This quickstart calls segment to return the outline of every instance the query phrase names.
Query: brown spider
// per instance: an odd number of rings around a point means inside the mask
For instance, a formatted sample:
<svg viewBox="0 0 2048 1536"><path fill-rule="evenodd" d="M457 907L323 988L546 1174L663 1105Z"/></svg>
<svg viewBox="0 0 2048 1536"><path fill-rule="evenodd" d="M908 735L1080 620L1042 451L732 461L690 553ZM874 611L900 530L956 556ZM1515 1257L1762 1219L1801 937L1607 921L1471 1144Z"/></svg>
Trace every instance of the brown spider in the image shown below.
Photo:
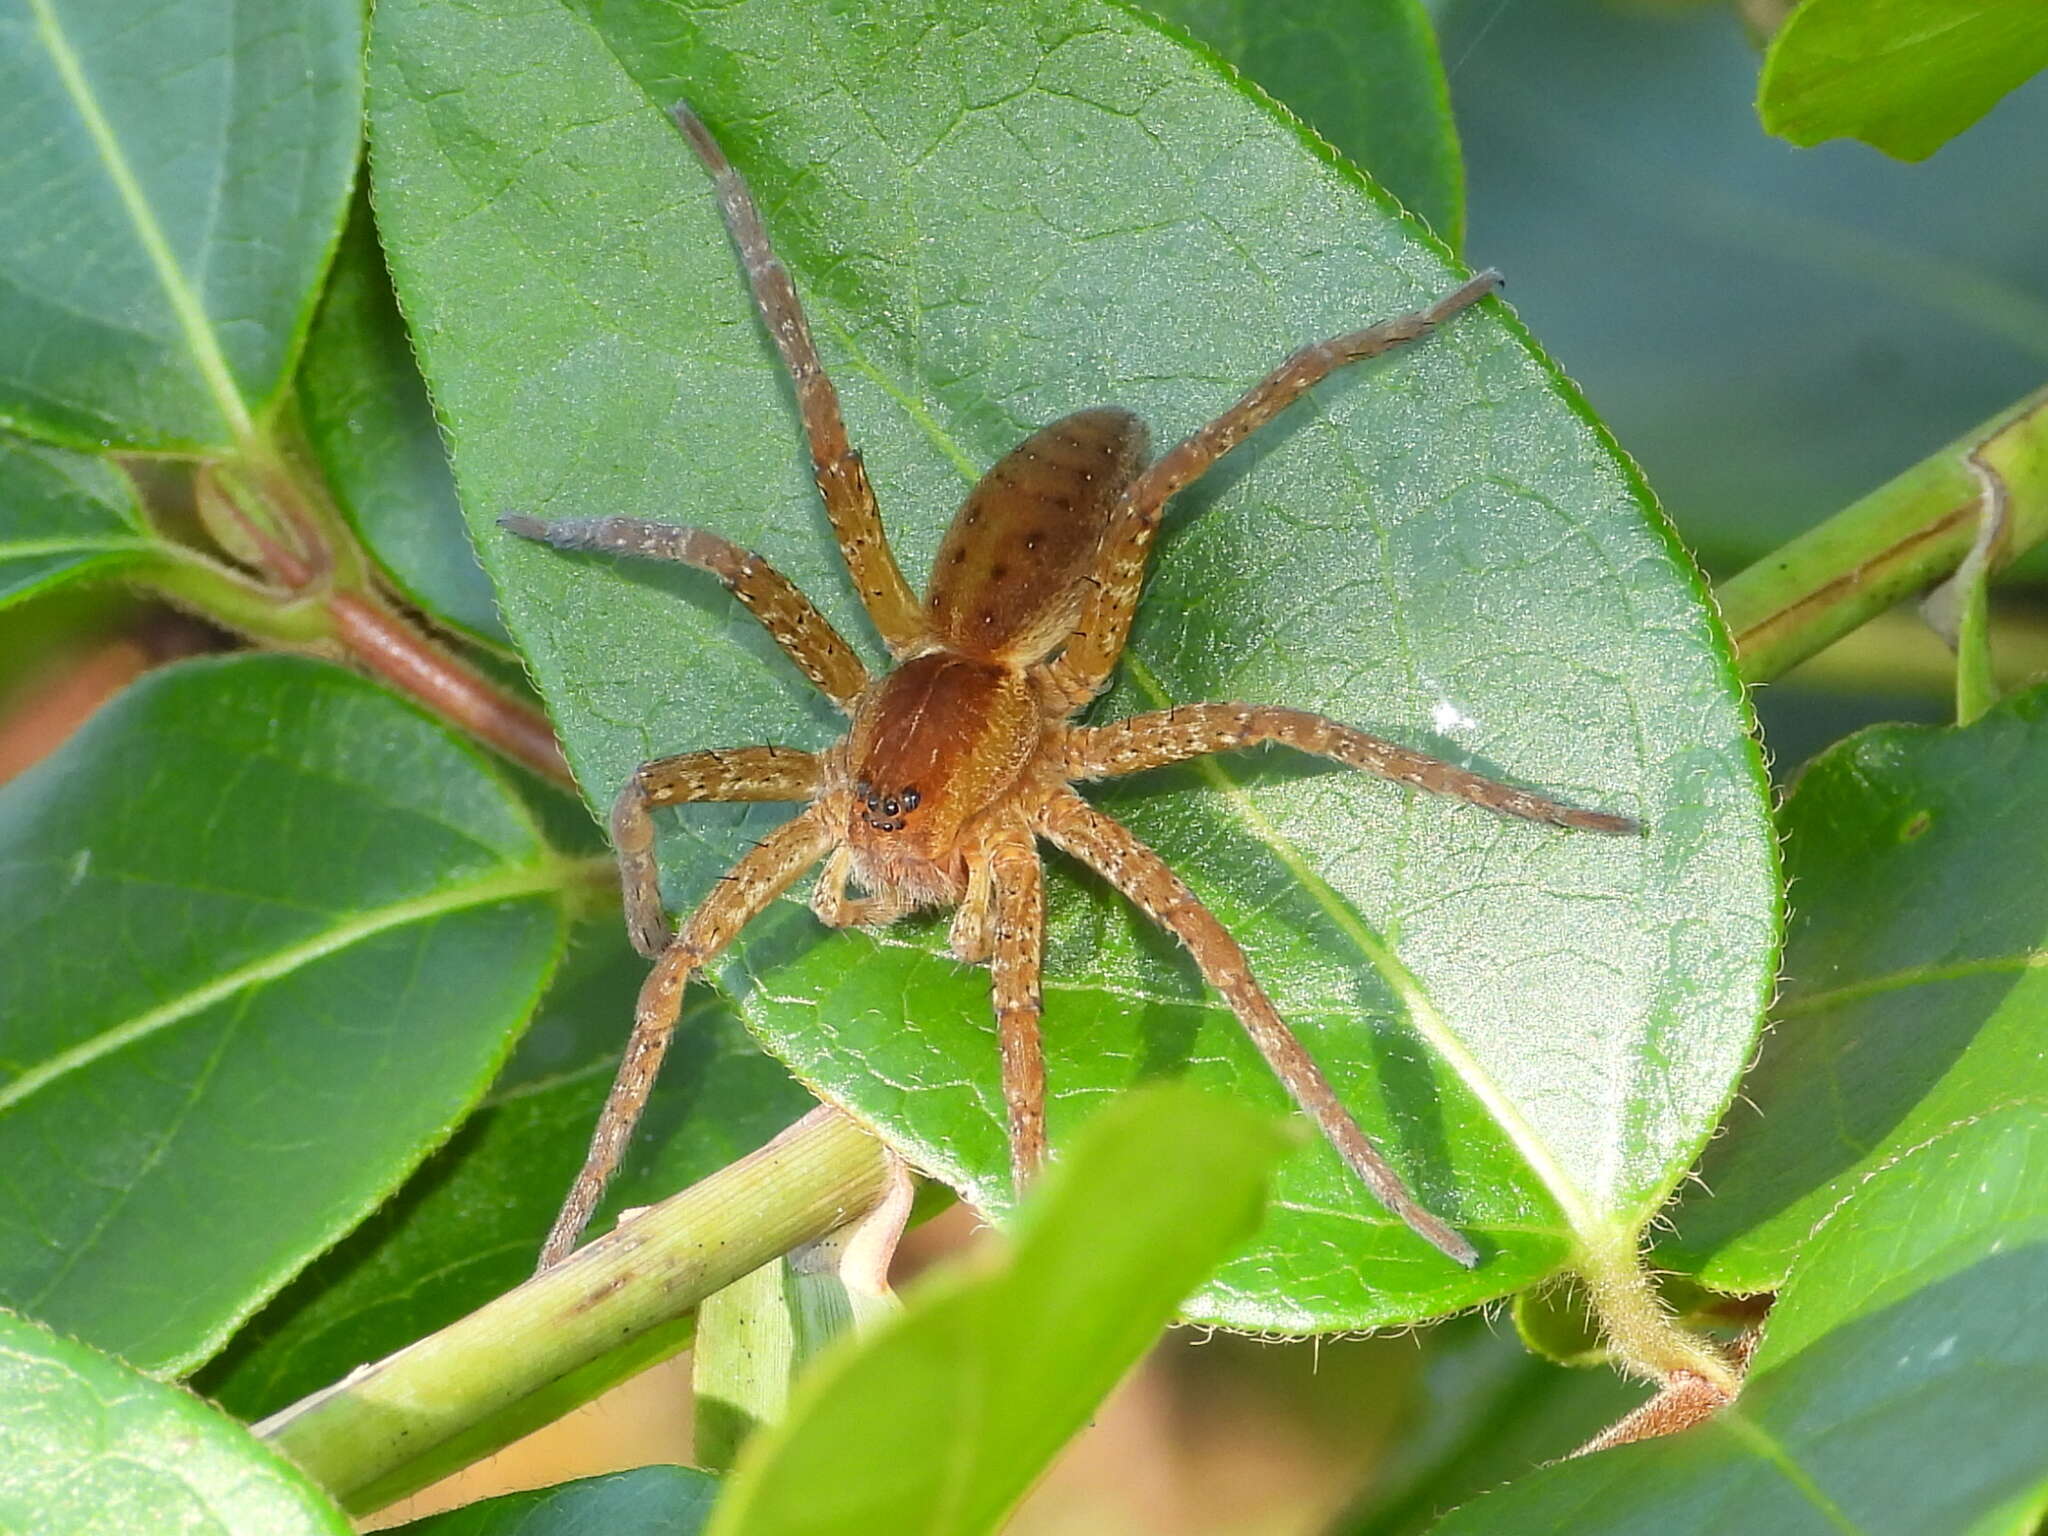
<svg viewBox="0 0 2048 1536"><path fill-rule="evenodd" d="M1075 792L1073 782L1128 774L1216 752L1272 741L1511 816L1602 832L1636 831L1632 818L1572 808L1299 710L1232 703L1186 705L1089 728L1068 723L1106 684L1122 650L1165 503L1334 369L1415 339L1496 288L1498 275L1484 272L1418 312L1298 350L1225 412L1147 465L1147 429L1132 413L1109 407L1080 411L1039 430L997 463L971 491L945 537L923 603L900 572L789 275L773 252L748 187L701 122L684 106L674 117L710 172L759 308L793 381L822 499L850 574L896 665L878 681L809 600L768 564L707 530L611 517L544 522L519 515L500 520L510 532L551 545L680 561L718 576L814 684L852 718L847 736L818 755L770 745L688 753L643 763L617 797L611 818L632 942L656 963L639 996L635 1025L589 1152L541 1254L542 1269L567 1256L589 1218L649 1095L690 977L821 857L826 863L810 905L827 926L883 925L919 908L958 906L949 943L962 962L990 962L1014 1176L1021 1186L1045 1159L1040 980L1043 915L1041 836L1093 869L1184 944L1287 1089L1380 1202L1441 1251L1469 1268L1478 1254L1463 1237L1416 1202L1274 1008L1230 934L1154 851ZM809 802L741 859L675 934L661 907L651 809L703 800Z"/></svg>

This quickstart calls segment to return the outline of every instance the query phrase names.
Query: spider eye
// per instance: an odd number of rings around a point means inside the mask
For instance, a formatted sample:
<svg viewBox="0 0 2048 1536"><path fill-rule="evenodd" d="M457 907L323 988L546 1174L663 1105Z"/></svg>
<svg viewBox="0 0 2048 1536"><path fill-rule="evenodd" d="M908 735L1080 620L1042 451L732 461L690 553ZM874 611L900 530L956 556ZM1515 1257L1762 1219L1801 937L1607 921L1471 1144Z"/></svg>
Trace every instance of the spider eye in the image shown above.
<svg viewBox="0 0 2048 1536"><path fill-rule="evenodd" d="M901 807L904 812L914 811L920 803L920 797L918 791L913 787L906 787L901 790L899 797Z"/></svg>
<svg viewBox="0 0 2048 1536"><path fill-rule="evenodd" d="M898 800L894 797L887 797L882 800L881 805L882 812L886 817L893 818L899 814L901 806Z"/></svg>

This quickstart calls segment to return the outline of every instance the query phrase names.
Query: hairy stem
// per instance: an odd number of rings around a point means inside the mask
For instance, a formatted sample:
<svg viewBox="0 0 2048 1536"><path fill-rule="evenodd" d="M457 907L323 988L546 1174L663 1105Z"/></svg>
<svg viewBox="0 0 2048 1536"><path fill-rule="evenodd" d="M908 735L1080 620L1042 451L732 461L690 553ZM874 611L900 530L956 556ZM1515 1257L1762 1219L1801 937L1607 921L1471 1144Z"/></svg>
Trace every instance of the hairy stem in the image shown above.
<svg viewBox="0 0 2048 1536"><path fill-rule="evenodd" d="M842 1113L822 1107L757 1152L638 1215L559 1265L447 1327L256 1425L256 1431L352 1508L367 1492L388 1490L401 1470L469 1428L673 1321L710 1295L794 1247L822 1237L873 1207L891 1189L891 1163L879 1143Z"/></svg>

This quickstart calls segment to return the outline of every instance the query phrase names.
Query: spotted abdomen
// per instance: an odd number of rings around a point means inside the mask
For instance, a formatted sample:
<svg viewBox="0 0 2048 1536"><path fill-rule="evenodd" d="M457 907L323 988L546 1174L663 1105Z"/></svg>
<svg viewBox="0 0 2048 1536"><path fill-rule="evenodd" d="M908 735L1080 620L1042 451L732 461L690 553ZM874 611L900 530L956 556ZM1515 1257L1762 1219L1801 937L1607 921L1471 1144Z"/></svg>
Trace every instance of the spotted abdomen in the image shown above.
<svg viewBox="0 0 2048 1536"><path fill-rule="evenodd" d="M926 604L932 627L945 646L966 654L1018 662L1040 659L1067 637L1078 617L1086 580L1121 492L1145 462L1149 434L1140 419L1119 408L1097 408L1074 413L1040 429L992 467L965 499L938 552Z"/></svg>

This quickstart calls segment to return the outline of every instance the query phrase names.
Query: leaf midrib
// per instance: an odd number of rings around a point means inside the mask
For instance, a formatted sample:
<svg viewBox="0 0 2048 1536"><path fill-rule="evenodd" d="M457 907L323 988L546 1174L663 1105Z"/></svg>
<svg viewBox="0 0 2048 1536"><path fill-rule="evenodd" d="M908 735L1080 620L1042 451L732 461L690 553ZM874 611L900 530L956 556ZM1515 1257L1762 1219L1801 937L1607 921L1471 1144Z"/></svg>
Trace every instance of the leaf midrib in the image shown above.
<svg viewBox="0 0 2048 1536"><path fill-rule="evenodd" d="M101 162L128 215L138 241L155 272L201 377L235 440L242 441L254 437L254 423L197 294L191 286L85 74L83 63L63 32L51 0L28 0L51 60L100 157Z"/></svg>
<svg viewBox="0 0 2048 1536"><path fill-rule="evenodd" d="M1908 988L1988 975L2048 968L2048 950L2023 950L2013 954L1904 969L1823 990L1808 992L1780 1002L1774 1010L1774 1016L1781 1019L1816 1013Z"/></svg>
<svg viewBox="0 0 2048 1536"><path fill-rule="evenodd" d="M200 1013L246 989L277 980L319 960L382 933L484 904L534 895L559 895L569 883L562 862L552 859L516 867L405 902L396 903L333 925L322 932L230 971L138 1015L108 1027L45 1060L0 1089L0 1115L27 1098L100 1059Z"/></svg>

